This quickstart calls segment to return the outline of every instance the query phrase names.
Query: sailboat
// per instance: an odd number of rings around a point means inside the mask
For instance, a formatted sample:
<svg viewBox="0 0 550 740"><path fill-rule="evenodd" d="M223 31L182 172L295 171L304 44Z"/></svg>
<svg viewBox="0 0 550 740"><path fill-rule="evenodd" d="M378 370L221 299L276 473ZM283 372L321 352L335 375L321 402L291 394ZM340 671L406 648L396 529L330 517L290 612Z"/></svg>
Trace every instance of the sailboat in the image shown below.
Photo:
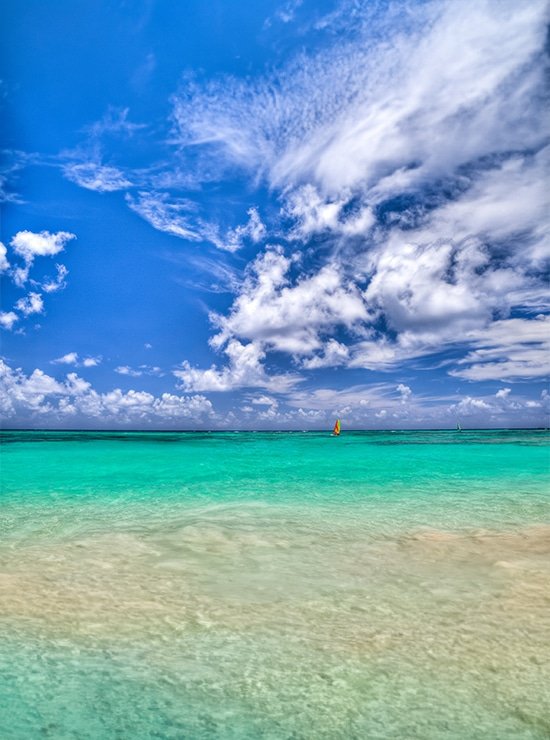
<svg viewBox="0 0 550 740"><path fill-rule="evenodd" d="M332 435L333 436L338 436L340 435L341 427L340 420L336 419L333 430Z"/></svg>
<svg viewBox="0 0 550 740"><path fill-rule="evenodd" d="M456 431L462 431L462 426L461 428L460 422L457 422L456 429Z"/></svg>

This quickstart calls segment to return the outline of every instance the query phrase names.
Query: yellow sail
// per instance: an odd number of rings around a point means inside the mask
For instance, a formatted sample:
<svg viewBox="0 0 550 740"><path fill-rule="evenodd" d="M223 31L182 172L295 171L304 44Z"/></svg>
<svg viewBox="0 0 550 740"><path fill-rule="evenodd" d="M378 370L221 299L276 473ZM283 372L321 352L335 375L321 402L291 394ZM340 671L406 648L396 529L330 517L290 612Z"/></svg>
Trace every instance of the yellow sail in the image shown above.
<svg viewBox="0 0 550 740"><path fill-rule="evenodd" d="M337 419L334 426L333 433L334 436L338 436L340 435L341 427L340 421L341 420Z"/></svg>

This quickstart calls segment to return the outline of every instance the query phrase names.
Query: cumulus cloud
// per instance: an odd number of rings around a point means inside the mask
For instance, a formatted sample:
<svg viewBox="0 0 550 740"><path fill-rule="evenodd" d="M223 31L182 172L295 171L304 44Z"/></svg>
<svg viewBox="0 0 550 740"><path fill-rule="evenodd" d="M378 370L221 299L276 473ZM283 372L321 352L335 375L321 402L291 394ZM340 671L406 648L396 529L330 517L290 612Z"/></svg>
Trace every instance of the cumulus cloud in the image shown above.
<svg viewBox="0 0 550 740"><path fill-rule="evenodd" d="M274 398L270 396L264 395L253 397L249 401L254 405L265 406L269 406L275 408L278 406L278 401Z"/></svg>
<svg viewBox="0 0 550 740"><path fill-rule="evenodd" d="M0 360L0 409L4 417L62 425L84 420L115 425L175 424L180 423L185 426L229 426L237 428L243 424L259 427L285 426L293 428L329 428L336 415L342 417L346 428L443 426L454 427L457 418L465 420L469 426L499 426L506 419L521 424L544 424L544 408L549 405L550 396L546 391L536 398L509 394L477 396L467 395L452 402L447 398L413 396L409 387L402 384L397 396L395 384L389 383L372 384L343 389L319 388L313 391L286 388L283 402L266 393L250 396L247 404L221 418L215 416L211 402L202 394L185 395L166 393L156 396L145 391L131 389L125 392L118 388L100 394L91 384L72 371L57 380L37 368L28 375L19 369L13 369ZM409 398L407 404L402 403L402 396Z"/></svg>
<svg viewBox="0 0 550 740"><path fill-rule="evenodd" d="M514 274L511 270L492 268L487 250L475 241L457 247L451 242L444 241L424 243L415 242L414 237L389 239L370 257L372 278L364 294L365 299L372 311L384 317L390 328L398 333L401 345L418 343L439 348L443 342L457 339L457 335L471 328L488 323L495 308L505 304L504 289L514 286ZM485 272L485 279L480 276Z"/></svg>
<svg viewBox="0 0 550 740"><path fill-rule="evenodd" d="M9 265L6 256L7 251L5 245L0 242L0 273L6 271L16 286L22 288L27 284L34 261L38 257L54 256L62 251L70 240L76 238L73 233L61 231L53 233L43 231L38 233L25 230L16 233L9 243L14 256L20 259L23 263ZM36 291L30 291L27 295L18 299L13 307L13 310L2 314L1 327L11 329L15 321L20 318L44 312L44 302L42 294ZM47 293L52 293L63 289L66 285L67 268L61 264L56 264L56 276L42 281L31 279L30 284Z"/></svg>
<svg viewBox="0 0 550 740"><path fill-rule="evenodd" d="M147 392L132 390L124 392L118 388L106 393L99 393L86 381L72 371L62 380L57 380L36 368L29 376L19 369L13 369L0 359L0 407L5 417L36 418L47 416L60 422L73 416L125 424L134 422L145 423L160 421L181 421L187 423L203 423L214 414L211 402L203 395L181 396L176 394L164 393L157 397Z"/></svg>
<svg viewBox="0 0 550 740"><path fill-rule="evenodd" d="M96 357L88 357L83 359L82 364L83 367L94 367L100 364L102 359L102 358L98 356Z"/></svg>
<svg viewBox="0 0 550 740"><path fill-rule="evenodd" d="M250 266L245 280L227 316L213 315L213 321L220 331L214 341L214 346L219 346L229 338L234 336L261 343L269 348L298 355L309 354L323 345L319 334L329 332L335 327L341 325L351 329L357 323L367 318L367 311L361 296L355 285L344 277L335 265L327 265L311 276L305 276L292 286L288 274L292 262L279 247L272 247L259 255Z"/></svg>
<svg viewBox="0 0 550 740"><path fill-rule="evenodd" d="M77 237L74 234L62 231L53 233L46 231L36 233L26 230L17 233L12 239L10 244L16 254L24 259L26 263L31 263L38 256L52 256L57 254L63 250L68 241Z"/></svg>
<svg viewBox="0 0 550 740"><path fill-rule="evenodd" d="M399 393L401 397L401 403L406 403L410 398L412 394L412 391L410 387L402 383L399 383L396 389Z"/></svg>
<svg viewBox="0 0 550 740"><path fill-rule="evenodd" d="M75 352L70 352L53 360L52 359L52 363L57 364L61 364L76 365L78 362L78 354Z"/></svg>
<svg viewBox="0 0 550 740"><path fill-rule="evenodd" d="M83 358L81 362L77 352L70 352L62 356L51 361L54 364L64 364L76 366L76 367L81 366L86 368L98 366L102 360L102 356L96 356L94 357L90 356Z"/></svg>
<svg viewBox="0 0 550 740"><path fill-rule="evenodd" d="M10 265L7 259L7 249L5 245L0 241L0 274L9 270Z"/></svg>
<svg viewBox="0 0 550 740"><path fill-rule="evenodd" d="M405 3L402 23L394 14L368 6L354 6L353 33L315 53L300 55L284 67L260 79L201 81L187 77L174 101L175 136L183 160L212 176L240 171L255 183L263 179L280 198L288 237L303 243L308 255L317 249L319 236L333 245L312 262L290 258L273 247L254 259L227 315L212 317L219 332L212 342L218 349L231 338L256 343L263 350L289 353L306 370L337 366L383 369L451 347L463 347L467 363L480 355L467 354L472 345L491 341L492 325L519 311L527 323L532 310L546 310L544 265L549 256L550 210L545 183L549 151L545 145L550 129L540 111L545 96L543 59L547 10L543 1L526 4L430 2L413 8ZM513 364L497 368L506 378L535 377L542 371L540 354L520 341ZM459 368L456 374L473 380L494 377L495 366ZM338 15L340 31L346 17Z"/></svg>
<svg viewBox="0 0 550 740"><path fill-rule="evenodd" d="M452 406L452 408L458 416L470 416L482 411L489 411L491 408L490 404L482 399L478 399L468 396L459 402L459 403Z"/></svg>
<svg viewBox="0 0 550 740"><path fill-rule="evenodd" d="M15 234L10 243L10 245L15 255L23 259L23 264L14 268L12 272L12 277L16 285L20 287L24 286L28 279L30 270L36 257L47 256L54 256L63 250L68 242L76 237L73 233L63 231L52 233L45 231L37 233L25 230ZM63 280L64 274L60 279Z"/></svg>
<svg viewBox="0 0 550 740"><path fill-rule="evenodd" d="M317 188L310 183L293 189L285 199L285 204L282 210L283 215L295 222L289 236L296 238L307 239L317 234L328 233L342 237L366 236L377 220L372 208L367 204L352 210L345 209L350 198L350 192L346 191L338 197L322 197Z"/></svg>
<svg viewBox="0 0 550 740"><path fill-rule="evenodd" d="M302 361L302 367L305 369L316 369L324 367L334 367L340 365L344 365L348 364L350 354L347 345L331 338L324 344L322 352Z"/></svg>
<svg viewBox="0 0 550 740"><path fill-rule="evenodd" d="M214 365L207 369L193 368L187 360L182 363L182 368L174 371L174 375L178 378L182 389L188 391L227 391L242 388L262 387L277 392L282 392L289 389L301 380L300 376L289 373L268 375L263 363L266 354L259 344L254 342L243 344L235 339L230 339L224 351L228 359L228 363L225 367L219 368Z"/></svg>
<svg viewBox="0 0 550 740"><path fill-rule="evenodd" d="M469 427L498 427L507 424L522 426L541 425L545 424L544 405L550 403L550 396L541 398L518 394L501 396L490 393L484 395L456 394L438 396L416 393L407 385L386 382L352 386L341 389L321 387L314 390L296 389L290 391L279 405L277 420L282 424L297 425L301 419L303 424L309 428L328 427L335 417L341 417L345 428L454 428L458 420L466 420Z"/></svg>
<svg viewBox="0 0 550 740"><path fill-rule="evenodd" d="M0 312L0 326L7 330L11 330L15 322L19 320L18 315L12 311L6 312Z"/></svg>
<svg viewBox="0 0 550 740"><path fill-rule="evenodd" d="M43 300L41 295L35 292L30 292L26 297L21 298L16 302L15 307L26 317L32 314L38 313L42 313L44 308Z"/></svg>
<svg viewBox="0 0 550 740"><path fill-rule="evenodd" d="M268 374L271 357L283 352L304 372L333 367L383 370L445 350L453 351L449 373L471 381L541 378L547 371L547 322L539 313L547 311L547 263L550 230L547 180L549 127L542 113L546 96L544 50L548 7L542 0L519 4L511 0L456 3L438 0L423 4L401 2L398 15L384 4L355 3L347 19L344 4L317 23L317 29L333 27L334 37L264 76L210 80L187 76L173 99L173 161L127 198L128 206L158 230L194 242L206 240L231 254L245 245L262 245L240 280L229 267L215 268L234 298L225 312L210 314L215 333L210 345L224 356L224 363L202 370L185 361L176 373L184 390L285 389L293 394L300 377L289 373ZM243 178L249 192L260 185L279 201L274 233L287 247L263 246L269 234L256 208L250 207L247 222L228 230L202 220L197 204L173 192L179 187ZM66 173L99 190L117 187L127 175L103 162L100 139L106 135L132 134L126 112L113 112L89 131L94 156L71 162ZM394 384L376 413L406 414L416 401L405 384ZM493 393L490 399L468 396L463 412L488 405L496 415L506 399ZM29 260L20 252L25 264L13 273L20 285L28 279ZM116 371L135 376L145 371L122 366ZM301 404L305 414L320 412Z"/></svg>

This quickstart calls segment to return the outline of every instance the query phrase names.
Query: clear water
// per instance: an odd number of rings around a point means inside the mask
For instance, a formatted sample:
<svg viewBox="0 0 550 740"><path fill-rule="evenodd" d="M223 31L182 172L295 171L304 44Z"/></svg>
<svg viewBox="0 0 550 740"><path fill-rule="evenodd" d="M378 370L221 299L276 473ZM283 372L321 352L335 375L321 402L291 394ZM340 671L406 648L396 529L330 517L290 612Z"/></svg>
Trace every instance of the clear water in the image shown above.
<svg viewBox="0 0 550 740"><path fill-rule="evenodd" d="M0 519L0 738L544 738L550 737L550 439L543 431L345 433L338 439L319 433L98 433L2 432Z"/></svg>

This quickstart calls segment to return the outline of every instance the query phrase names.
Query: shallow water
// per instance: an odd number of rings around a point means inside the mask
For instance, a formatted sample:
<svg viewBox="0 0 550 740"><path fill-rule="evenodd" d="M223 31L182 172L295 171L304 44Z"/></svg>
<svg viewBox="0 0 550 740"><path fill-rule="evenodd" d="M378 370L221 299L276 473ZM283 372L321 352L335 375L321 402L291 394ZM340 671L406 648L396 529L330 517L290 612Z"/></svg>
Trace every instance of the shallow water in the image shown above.
<svg viewBox="0 0 550 740"><path fill-rule="evenodd" d="M448 432L348 433L337 439L321 433L160 434L3 432L0 561L0 707L1 738L550 738L550 511L548 434L539 431L501 432Z"/></svg>

